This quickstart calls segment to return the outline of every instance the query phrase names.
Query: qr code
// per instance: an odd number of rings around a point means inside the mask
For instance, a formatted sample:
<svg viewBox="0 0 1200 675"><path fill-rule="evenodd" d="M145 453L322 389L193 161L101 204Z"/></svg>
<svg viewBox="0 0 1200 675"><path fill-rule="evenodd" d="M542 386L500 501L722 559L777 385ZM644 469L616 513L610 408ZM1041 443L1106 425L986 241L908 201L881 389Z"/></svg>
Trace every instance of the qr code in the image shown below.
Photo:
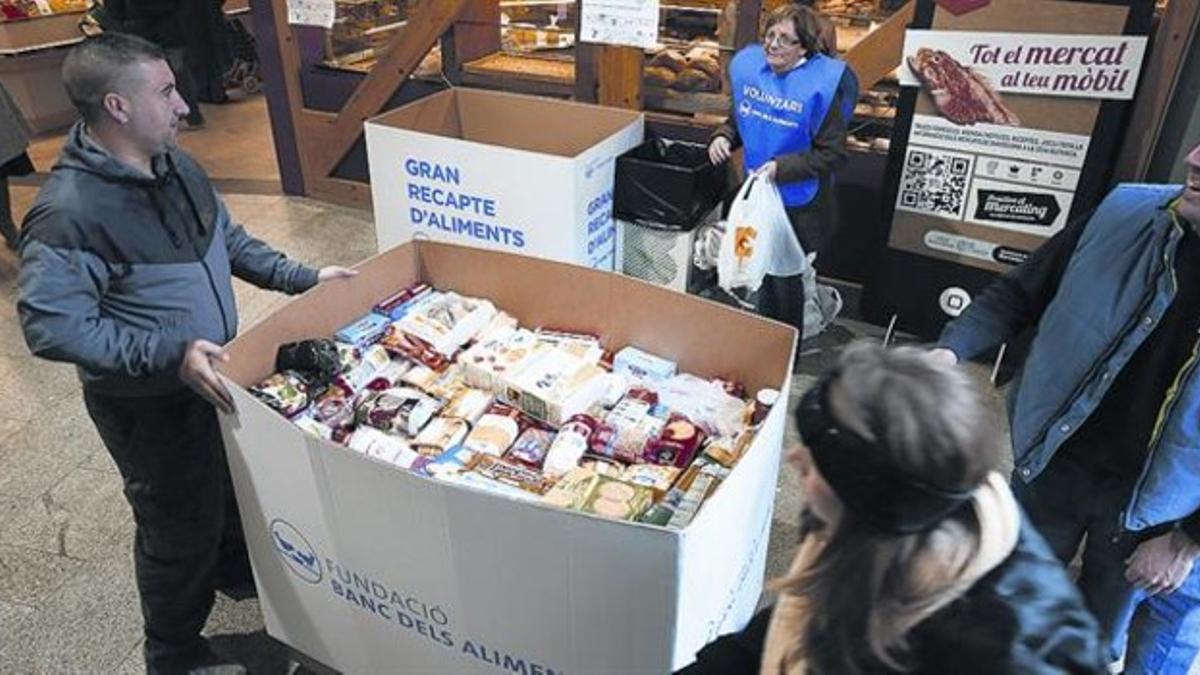
<svg viewBox="0 0 1200 675"><path fill-rule="evenodd" d="M967 186L973 162L973 157L924 148L909 148L902 175L897 207L906 210L959 219L963 217L967 193Z"/></svg>

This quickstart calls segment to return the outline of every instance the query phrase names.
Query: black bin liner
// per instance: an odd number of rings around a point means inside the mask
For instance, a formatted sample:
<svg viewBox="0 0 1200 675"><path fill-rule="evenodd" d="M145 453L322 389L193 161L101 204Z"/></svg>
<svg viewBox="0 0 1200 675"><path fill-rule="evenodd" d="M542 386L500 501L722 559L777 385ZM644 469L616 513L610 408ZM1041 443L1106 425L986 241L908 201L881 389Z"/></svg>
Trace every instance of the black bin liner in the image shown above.
<svg viewBox="0 0 1200 675"><path fill-rule="evenodd" d="M615 218L661 229L688 231L695 228L719 201L724 191L724 167L711 165L706 146L700 144L653 139L619 156L616 161L613 205Z"/></svg>

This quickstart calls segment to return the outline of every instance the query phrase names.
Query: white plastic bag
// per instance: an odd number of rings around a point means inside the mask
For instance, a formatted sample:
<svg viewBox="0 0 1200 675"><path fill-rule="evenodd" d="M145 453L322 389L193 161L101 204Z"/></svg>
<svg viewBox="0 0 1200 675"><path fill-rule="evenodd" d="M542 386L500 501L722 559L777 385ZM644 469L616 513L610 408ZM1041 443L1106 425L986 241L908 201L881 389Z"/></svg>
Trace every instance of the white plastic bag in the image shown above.
<svg viewBox="0 0 1200 675"><path fill-rule="evenodd" d="M829 326L839 313L843 306L843 301L838 290L832 286L818 283L814 264L816 253L809 255L809 267L804 273L804 285L805 291L803 321L805 338L810 338L820 334Z"/></svg>
<svg viewBox="0 0 1200 675"><path fill-rule="evenodd" d="M718 259L718 282L721 288L732 293L734 289L743 288L751 292L758 291L765 275L790 276L803 273L811 267L791 227L779 192L773 181L761 175L751 175L743 184L734 200L729 213Z"/></svg>

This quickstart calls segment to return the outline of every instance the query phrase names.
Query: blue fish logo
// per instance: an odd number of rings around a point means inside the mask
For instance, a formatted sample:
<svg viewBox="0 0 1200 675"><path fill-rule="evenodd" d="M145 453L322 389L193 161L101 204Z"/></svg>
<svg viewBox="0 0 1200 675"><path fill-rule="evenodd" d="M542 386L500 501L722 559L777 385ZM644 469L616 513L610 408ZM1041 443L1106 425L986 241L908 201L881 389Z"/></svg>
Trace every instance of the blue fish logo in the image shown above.
<svg viewBox="0 0 1200 675"><path fill-rule="evenodd" d="M306 538L291 524L281 519L276 519L271 522L270 529L272 541L277 552L291 571L299 577L309 583L315 584L321 581L323 574L316 552Z"/></svg>

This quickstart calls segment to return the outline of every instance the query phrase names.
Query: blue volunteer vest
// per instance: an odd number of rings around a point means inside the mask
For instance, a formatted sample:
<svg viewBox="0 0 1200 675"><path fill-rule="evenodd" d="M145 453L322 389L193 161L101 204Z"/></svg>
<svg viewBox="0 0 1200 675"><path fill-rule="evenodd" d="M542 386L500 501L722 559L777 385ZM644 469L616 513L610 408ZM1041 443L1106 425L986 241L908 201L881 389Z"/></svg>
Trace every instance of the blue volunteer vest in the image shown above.
<svg viewBox="0 0 1200 675"><path fill-rule="evenodd" d="M737 128L743 142L747 172L753 171L777 156L808 151L828 112L846 67L843 61L812 53L804 64L781 75L773 72L767 62L762 45L752 45L742 49L734 58L730 68ZM786 206L802 206L812 201L818 191L819 179L815 177L778 185Z"/></svg>

